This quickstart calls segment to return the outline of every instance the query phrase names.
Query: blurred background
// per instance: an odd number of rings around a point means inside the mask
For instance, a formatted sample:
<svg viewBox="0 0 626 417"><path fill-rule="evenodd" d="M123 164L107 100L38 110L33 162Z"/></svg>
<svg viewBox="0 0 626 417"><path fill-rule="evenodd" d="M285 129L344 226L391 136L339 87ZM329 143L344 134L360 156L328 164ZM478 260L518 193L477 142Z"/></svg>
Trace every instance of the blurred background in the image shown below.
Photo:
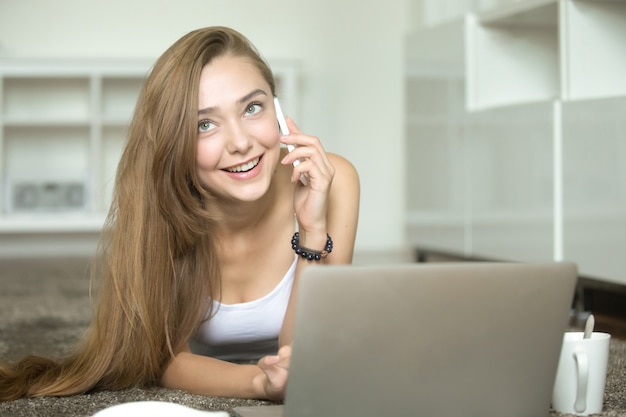
<svg viewBox="0 0 626 417"><path fill-rule="evenodd" d="M249 37L276 71L284 108L307 133L319 136L326 149L343 155L353 162L361 175L362 196L355 262L414 261L416 254L437 253L463 258L530 261L574 260L584 275L613 283L626 284L626 76L626 1L557 0L317 0L156 1L138 0L0 0L0 164L1 170L0 257L90 256L110 198L112 177L141 82L150 65L170 45L190 30L211 25L231 26Z"/></svg>
<svg viewBox="0 0 626 417"><path fill-rule="evenodd" d="M408 3L404 1L385 2L333 1L242 0L234 1L195 0L170 1L116 0L106 2L87 0L0 0L0 65L6 70L12 65L18 69L4 78L2 161L4 205L0 222L0 255L17 256L25 254L91 251L95 232L107 200L96 196L110 183L124 131L124 123L130 116L143 74L160 54L185 33L203 26L224 25L237 29L249 38L278 72L283 84L290 84L283 106L305 132L319 136L327 150L344 155L357 166L363 183L362 206L358 239L358 250L393 253L404 250L404 52L403 37L408 30ZM44 210L8 209L12 183L33 183L38 177L42 183L86 183L87 207L67 218L68 211L49 207Z"/></svg>

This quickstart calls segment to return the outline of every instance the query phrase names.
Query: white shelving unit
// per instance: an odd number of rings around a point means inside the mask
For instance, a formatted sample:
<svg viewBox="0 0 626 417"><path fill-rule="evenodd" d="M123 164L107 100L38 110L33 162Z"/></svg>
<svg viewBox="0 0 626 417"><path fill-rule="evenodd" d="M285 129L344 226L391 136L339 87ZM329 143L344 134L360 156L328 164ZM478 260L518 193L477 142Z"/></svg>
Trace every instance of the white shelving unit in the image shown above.
<svg viewBox="0 0 626 417"><path fill-rule="evenodd" d="M561 78L562 98L567 101L626 96L626 54L624 46L626 42L626 1L622 0L560 0L560 36L562 52L561 57Z"/></svg>
<svg viewBox="0 0 626 417"><path fill-rule="evenodd" d="M469 13L466 19L467 106L472 112L502 106L557 99L566 101L621 96L626 94L626 56L623 45L626 39L626 0L521 0L497 5L479 13Z"/></svg>
<svg viewBox="0 0 626 417"><path fill-rule="evenodd" d="M544 154L552 152L552 221L535 229L548 231L552 222L552 260L570 259L577 262L582 273L618 282L626 282L626 263L613 254L626 249L626 239L621 237L626 230L626 179L620 163L624 157L625 124L619 114L626 92L626 0L526 0L500 4L476 14L468 14L465 24L467 97L466 105L469 112L484 111L490 116L504 107L514 107L513 112L528 104L547 105L553 109L544 113L552 119L552 133L545 144ZM512 234L497 232L495 241L506 242ZM501 243L485 251L486 255L500 251ZM590 158L598 146L603 162L597 160L601 157ZM475 241L482 235L474 225ZM574 108L579 112L578 118L570 117ZM601 133L603 138L596 138L593 132ZM511 221L508 225L513 228L518 221ZM540 247L538 240L532 247ZM600 176L598 170L607 170ZM474 242L474 250L480 245Z"/></svg>
<svg viewBox="0 0 626 417"><path fill-rule="evenodd" d="M139 60L67 60L1 59L0 64L0 171L2 177L0 199L0 233L69 232L99 231L111 198L111 184L137 97L152 62Z"/></svg>
<svg viewBox="0 0 626 417"><path fill-rule="evenodd" d="M582 274L611 282L626 284L626 257L619 255L626 250L626 56L626 0L475 0L464 18L459 17L457 23L463 30L463 74L458 81L446 76L458 63L440 58L440 51L457 51L457 36L449 37L454 23L444 20L438 25L427 24L407 38L408 54L426 57L414 68L410 60L407 70L408 87L417 80L417 88L407 88L407 161L413 163L407 173L408 197L407 237L410 243L420 248L484 258L523 261L571 260L577 263ZM440 77L422 76L418 71L434 64ZM468 2L457 1L458 9L468 8ZM432 45L439 51L429 55L427 45ZM423 107L410 107L415 101ZM456 110L459 102L464 111Z"/></svg>

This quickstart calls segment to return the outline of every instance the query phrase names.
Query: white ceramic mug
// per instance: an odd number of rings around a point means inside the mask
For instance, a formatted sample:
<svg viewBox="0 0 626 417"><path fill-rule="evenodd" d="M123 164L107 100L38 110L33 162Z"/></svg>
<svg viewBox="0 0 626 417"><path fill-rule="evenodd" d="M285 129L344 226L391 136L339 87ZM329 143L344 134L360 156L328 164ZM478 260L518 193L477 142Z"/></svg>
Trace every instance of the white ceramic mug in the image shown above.
<svg viewBox="0 0 626 417"><path fill-rule="evenodd" d="M610 335L606 333L593 332L590 338L584 339L584 332L566 332L564 336L552 398L552 406L555 411L565 414L572 414L584 416L602 411L604 393L609 352Z"/></svg>

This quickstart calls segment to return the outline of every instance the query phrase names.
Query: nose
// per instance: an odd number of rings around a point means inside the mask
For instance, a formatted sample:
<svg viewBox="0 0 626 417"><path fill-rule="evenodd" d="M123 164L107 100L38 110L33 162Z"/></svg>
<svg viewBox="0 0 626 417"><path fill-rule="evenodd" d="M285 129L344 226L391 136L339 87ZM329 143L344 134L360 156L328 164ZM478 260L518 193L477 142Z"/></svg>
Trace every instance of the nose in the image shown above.
<svg viewBox="0 0 626 417"><path fill-rule="evenodd" d="M229 153L240 153L245 154L252 146L252 142L251 138L249 134L241 124L239 121L233 121L229 126L227 134L227 139L226 148Z"/></svg>

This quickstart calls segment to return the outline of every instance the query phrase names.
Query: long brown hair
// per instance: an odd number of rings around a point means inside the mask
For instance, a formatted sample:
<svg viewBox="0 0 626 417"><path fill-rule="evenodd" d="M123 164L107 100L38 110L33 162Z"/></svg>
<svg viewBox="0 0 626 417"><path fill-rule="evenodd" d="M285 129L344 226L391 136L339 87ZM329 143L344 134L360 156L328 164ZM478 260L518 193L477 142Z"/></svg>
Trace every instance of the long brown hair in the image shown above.
<svg viewBox="0 0 626 417"><path fill-rule="evenodd" d="M129 130L128 140L117 170L113 201L102 232L92 271L98 300L90 327L71 355L60 361L30 355L15 364L0 364L0 400L11 400L26 396L62 396L102 389L118 389L157 384L167 364L192 336L207 313L208 301L219 289L220 274L214 230L215 219L211 216L212 196L200 185L196 172L196 151L199 78L203 67L217 57L228 55L246 57L257 67L275 93L275 84L270 68L249 41L236 31L223 27L211 27L190 32L170 47L155 63L142 89Z"/></svg>

